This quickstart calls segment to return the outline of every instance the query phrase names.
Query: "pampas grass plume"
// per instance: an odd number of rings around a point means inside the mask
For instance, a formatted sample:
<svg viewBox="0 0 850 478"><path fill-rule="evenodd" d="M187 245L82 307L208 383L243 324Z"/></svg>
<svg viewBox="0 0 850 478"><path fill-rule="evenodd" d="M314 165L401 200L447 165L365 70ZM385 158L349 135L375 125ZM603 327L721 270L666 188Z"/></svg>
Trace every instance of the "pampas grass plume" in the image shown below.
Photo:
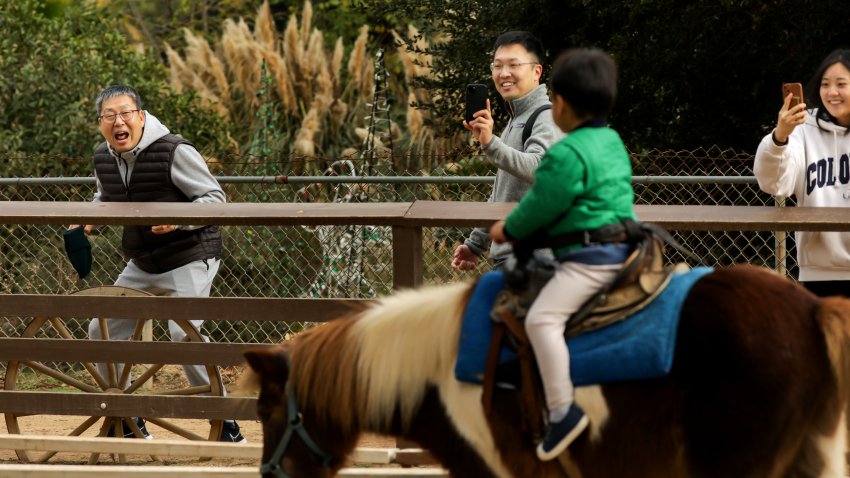
<svg viewBox="0 0 850 478"><path fill-rule="evenodd" d="M277 33L269 5L268 0L265 0L258 10L255 25L254 35L258 43L267 49L272 50L276 50Z"/></svg>

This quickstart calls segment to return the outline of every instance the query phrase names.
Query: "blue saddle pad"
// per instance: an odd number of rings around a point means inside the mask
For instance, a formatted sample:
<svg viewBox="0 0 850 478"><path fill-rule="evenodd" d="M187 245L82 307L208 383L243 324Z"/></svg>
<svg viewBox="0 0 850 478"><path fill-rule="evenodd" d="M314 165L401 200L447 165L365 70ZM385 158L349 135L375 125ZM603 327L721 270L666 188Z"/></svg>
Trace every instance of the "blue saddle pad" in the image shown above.
<svg viewBox="0 0 850 478"><path fill-rule="evenodd" d="M699 279L714 270L708 267L699 267L690 271L674 275L665 290L649 305L629 318L606 327L571 338L566 342L570 352L570 372L574 385L586 385L661 377L669 373L672 364L681 307L691 288ZM455 368L455 374L458 380L473 383L482 383L493 327L489 314L497 295L505 287L502 272L491 272L483 275L471 297L463 318L458 356ZM516 359L516 353L504 346L500 354L500 362Z"/></svg>

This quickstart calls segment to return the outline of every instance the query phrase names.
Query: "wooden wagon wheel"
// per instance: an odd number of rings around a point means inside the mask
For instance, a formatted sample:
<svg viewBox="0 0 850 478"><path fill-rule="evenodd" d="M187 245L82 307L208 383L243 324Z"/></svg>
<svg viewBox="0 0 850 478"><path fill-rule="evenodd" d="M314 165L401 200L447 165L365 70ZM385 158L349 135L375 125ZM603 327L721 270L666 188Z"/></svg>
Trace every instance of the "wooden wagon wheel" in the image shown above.
<svg viewBox="0 0 850 478"><path fill-rule="evenodd" d="M210 386L187 387L149 392L144 389L151 384L164 365L158 364L147 367L136 364L107 364L108 373L104 377L93 363L82 363L74 364L18 360L7 362L4 390L20 389L23 368L27 368L56 380L64 386L83 393L116 393L133 394L154 393L162 395L196 395L223 396L225 390L218 368L213 365L205 365L210 381ZM64 434L68 436L80 436L90 430L97 430L96 436L105 437L112 430L114 436L123 436L122 422L139 438L143 436L132 417L115 417L91 416L67 425L65 430L53 434ZM187 429L186 424L179 424L173 421L155 417L142 417L150 424L154 424L172 433L188 439L218 441L223 427L223 420L195 420L205 432L208 426L207 437ZM66 324L58 317L35 317L21 334L23 338L51 337L55 339L76 340ZM71 295L144 296L155 295L146 291L118 286L99 286L75 292ZM18 415L6 413L5 420L8 432L16 434L32 434L33 423L28 423L30 415ZM37 456L28 450L15 450L21 461L41 463L49 460L58 452L47 452ZM200 333L189 320L174 320L187 335L184 340L194 342L203 341ZM141 341L146 320L139 320L129 340ZM102 320L101 329L104 333L103 340L109 340L105 319L91 319ZM89 464L97 463L100 454L94 453L89 456ZM126 455L118 455L118 461L126 463ZM198 429L197 423L192 423L194 429Z"/></svg>

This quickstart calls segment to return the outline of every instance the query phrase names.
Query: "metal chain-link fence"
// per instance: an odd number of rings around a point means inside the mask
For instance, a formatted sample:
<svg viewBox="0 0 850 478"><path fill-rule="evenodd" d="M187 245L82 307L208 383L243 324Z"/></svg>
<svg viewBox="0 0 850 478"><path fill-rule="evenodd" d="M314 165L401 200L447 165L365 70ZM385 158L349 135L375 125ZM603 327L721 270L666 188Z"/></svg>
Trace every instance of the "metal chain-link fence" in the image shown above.
<svg viewBox="0 0 850 478"><path fill-rule="evenodd" d="M265 297L343 297L368 298L390 293L392 286L391 228L371 226L325 226L301 227L231 226L223 228L225 256L211 293L215 296ZM353 160L323 161L311 170L324 171L324 175L308 177L266 176L218 176L230 202L385 202L423 200L486 201L490 193L493 170L483 158L471 158L481 172L468 174L469 167L445 164L426 175L397 174L389 167L367 169ZM632 153L637 204L772 205L775 199L759 190L752 176L752 155L714 148L688 152L658 151ZM62 242L63 227L38 225L0 225L0 292L5 293L69 293L83 288L112 283L126 264L120 252L121 227L102 227L99 235L91 238L94 261L91 275L80 281L65 257ZM728 232L676 232L677 239L702 258L706 266L748 262L779 269L796 276L792 241L768 232ZM88 177L0 179L0 201L89 201L94 191L93 179ZM488 269L484 263L476 271L463 273L451 269L450 264L454 248L470 233L469 228L433 227L424 230L424 283L444 283L474 276ZM288 334L302 329L302 323L240 323L206 322L205 331L213 341L246 342L278 342ZM5 320L0 335L18 337L29 318ZM168 336L161 323L154 335ZM785 248L777 248L777 241L784 243ZM273 169L267 163L262 170ZM685 260L674 255L672 260Z"/></svg>

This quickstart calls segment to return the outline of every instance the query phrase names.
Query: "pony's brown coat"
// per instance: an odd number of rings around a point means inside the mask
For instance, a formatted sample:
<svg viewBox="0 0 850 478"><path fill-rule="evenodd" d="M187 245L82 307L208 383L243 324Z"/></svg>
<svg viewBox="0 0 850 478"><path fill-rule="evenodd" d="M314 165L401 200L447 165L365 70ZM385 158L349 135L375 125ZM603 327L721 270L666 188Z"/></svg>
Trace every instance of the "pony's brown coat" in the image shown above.
<svg viewBox="0 0 850 478"><path fill-rule="evenodd" d="M299 366L290 368L289 382L295 389L299 404L308 404L313 409L321 427L333 426L348 435L360 433L360 418L365 414L365 405L358 382L357 365L358 351L350 337L352 327L360 314L351 317L337 320L311 329L299 335L291 347L291 361Z"/></svg>

